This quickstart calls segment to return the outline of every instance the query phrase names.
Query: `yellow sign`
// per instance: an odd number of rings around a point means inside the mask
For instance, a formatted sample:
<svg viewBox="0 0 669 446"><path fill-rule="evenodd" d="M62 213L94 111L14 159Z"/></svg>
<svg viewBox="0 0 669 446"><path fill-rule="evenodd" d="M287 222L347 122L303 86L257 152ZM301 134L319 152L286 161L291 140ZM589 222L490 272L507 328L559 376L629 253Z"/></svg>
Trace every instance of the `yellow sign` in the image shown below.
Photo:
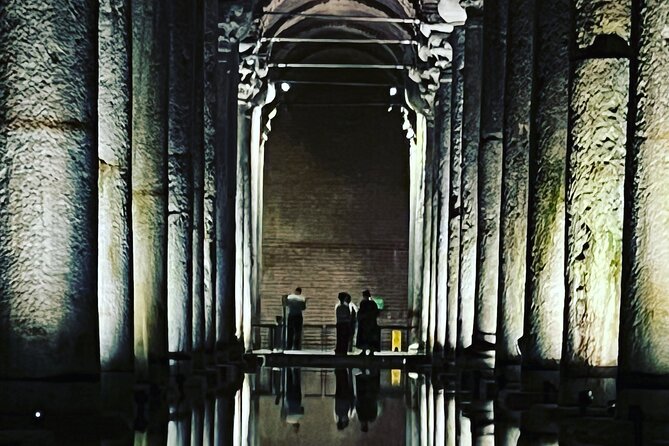
<svg viewBox="0 0 669 446"><path fill-rule="evenodd" d="M391 350L394 352L398 352L402 350L402 332L399 330L392 330L392 335Z"/></svg>

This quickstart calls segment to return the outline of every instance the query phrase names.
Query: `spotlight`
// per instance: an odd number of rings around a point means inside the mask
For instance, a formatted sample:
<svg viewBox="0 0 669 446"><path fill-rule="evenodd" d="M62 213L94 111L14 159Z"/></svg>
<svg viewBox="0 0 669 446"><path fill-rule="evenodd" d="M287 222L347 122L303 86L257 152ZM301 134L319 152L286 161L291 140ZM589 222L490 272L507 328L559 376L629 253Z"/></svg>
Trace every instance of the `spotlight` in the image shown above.
<svg viewBox="0 0 669 446"><path fill-rule="evenodd" d="M291 87L289 83L285 82L282 82L280 87L283 92L287 92L289 91Z"/></svg>
<svg viewBox="0 0 669 446"><path fill-rule="evenodd" d="M41 416L41 412L37 411L34 414L35 418L40 418Z"/></svg>
<svg viewBox="0 0 669 446"><path fill-rule="evenodd" d="M396 87L391 87L389 91L389 95L392 96L393 96L397 95L398 91Z"/></svg>

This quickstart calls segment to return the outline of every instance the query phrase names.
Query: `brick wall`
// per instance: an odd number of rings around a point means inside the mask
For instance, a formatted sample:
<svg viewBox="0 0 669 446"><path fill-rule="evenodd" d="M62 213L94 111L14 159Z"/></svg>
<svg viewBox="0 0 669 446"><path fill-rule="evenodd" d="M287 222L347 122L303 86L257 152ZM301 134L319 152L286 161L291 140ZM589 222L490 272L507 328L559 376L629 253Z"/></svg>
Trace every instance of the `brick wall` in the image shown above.
<svg viewBox="0 0 669 446"><path fill-rule="evenodd" d="M263 237L263 272L261 282L261 322L272 322L275 316L281 314L280 297L300 285L309 300L305 314L305 324L334 323L334 309L339 291L348 291L358 303L362 290L366 288L386 299L386 308L379 322L406 322L407 297L409 200L408 145L401 129L401 118L398 111L379 107L312 107L295 105L282 107L272 124L272 132L266 147ZM305 334L305 348L320 342L320 329L306 329Z"/></svg>

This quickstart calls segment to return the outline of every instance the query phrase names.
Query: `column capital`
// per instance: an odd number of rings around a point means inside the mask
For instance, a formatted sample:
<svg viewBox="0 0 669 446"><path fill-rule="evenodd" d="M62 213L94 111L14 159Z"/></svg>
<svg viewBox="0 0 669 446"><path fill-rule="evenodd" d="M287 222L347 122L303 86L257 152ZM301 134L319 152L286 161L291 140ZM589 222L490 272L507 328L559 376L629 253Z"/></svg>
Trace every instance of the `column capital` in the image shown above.
<svg viewBox="0 0 669 446"><path fill-rule="evenodd" d="M419 59L426 63L408 70L408 77L412 82L408 85L414 85L408 89L408 101L411 107L425 116L431 122L434 118L434 110L435 98L441 83L449 81L451 72L452 48L449 42L449 33L439 32L431 32L424 43L420 44L418 50Z"/></svg>
<svg viewBox="0 0 669 446"><path fill-rule="evenodd" d="M219 16L218 27L220 35L219 40L219 48L228 46L237 43L246 36L251 28L252 20L252 12L247 1L240 0L226 1L221 0L219 3Z"/></svg>

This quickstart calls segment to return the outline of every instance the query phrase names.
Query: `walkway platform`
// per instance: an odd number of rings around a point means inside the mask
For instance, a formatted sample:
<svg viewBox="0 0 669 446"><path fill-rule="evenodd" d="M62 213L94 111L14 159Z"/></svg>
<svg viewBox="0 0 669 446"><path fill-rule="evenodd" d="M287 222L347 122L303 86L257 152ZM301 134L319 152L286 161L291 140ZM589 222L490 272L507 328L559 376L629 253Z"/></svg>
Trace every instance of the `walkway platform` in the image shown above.
<svg viewBox="0 0 669 446"><path fill-rule="evenodd" d="M291 366L328 368L345 367L413 370L431 366L431 357L421 353L393 352L376 352L372 355L363 355L352 353L345 355L337 355L333 352L318 350L291 350L285 351L255 350L246 354L245 358L250 363L255 363L260 366L271 367L287 367Z"/></svg>

